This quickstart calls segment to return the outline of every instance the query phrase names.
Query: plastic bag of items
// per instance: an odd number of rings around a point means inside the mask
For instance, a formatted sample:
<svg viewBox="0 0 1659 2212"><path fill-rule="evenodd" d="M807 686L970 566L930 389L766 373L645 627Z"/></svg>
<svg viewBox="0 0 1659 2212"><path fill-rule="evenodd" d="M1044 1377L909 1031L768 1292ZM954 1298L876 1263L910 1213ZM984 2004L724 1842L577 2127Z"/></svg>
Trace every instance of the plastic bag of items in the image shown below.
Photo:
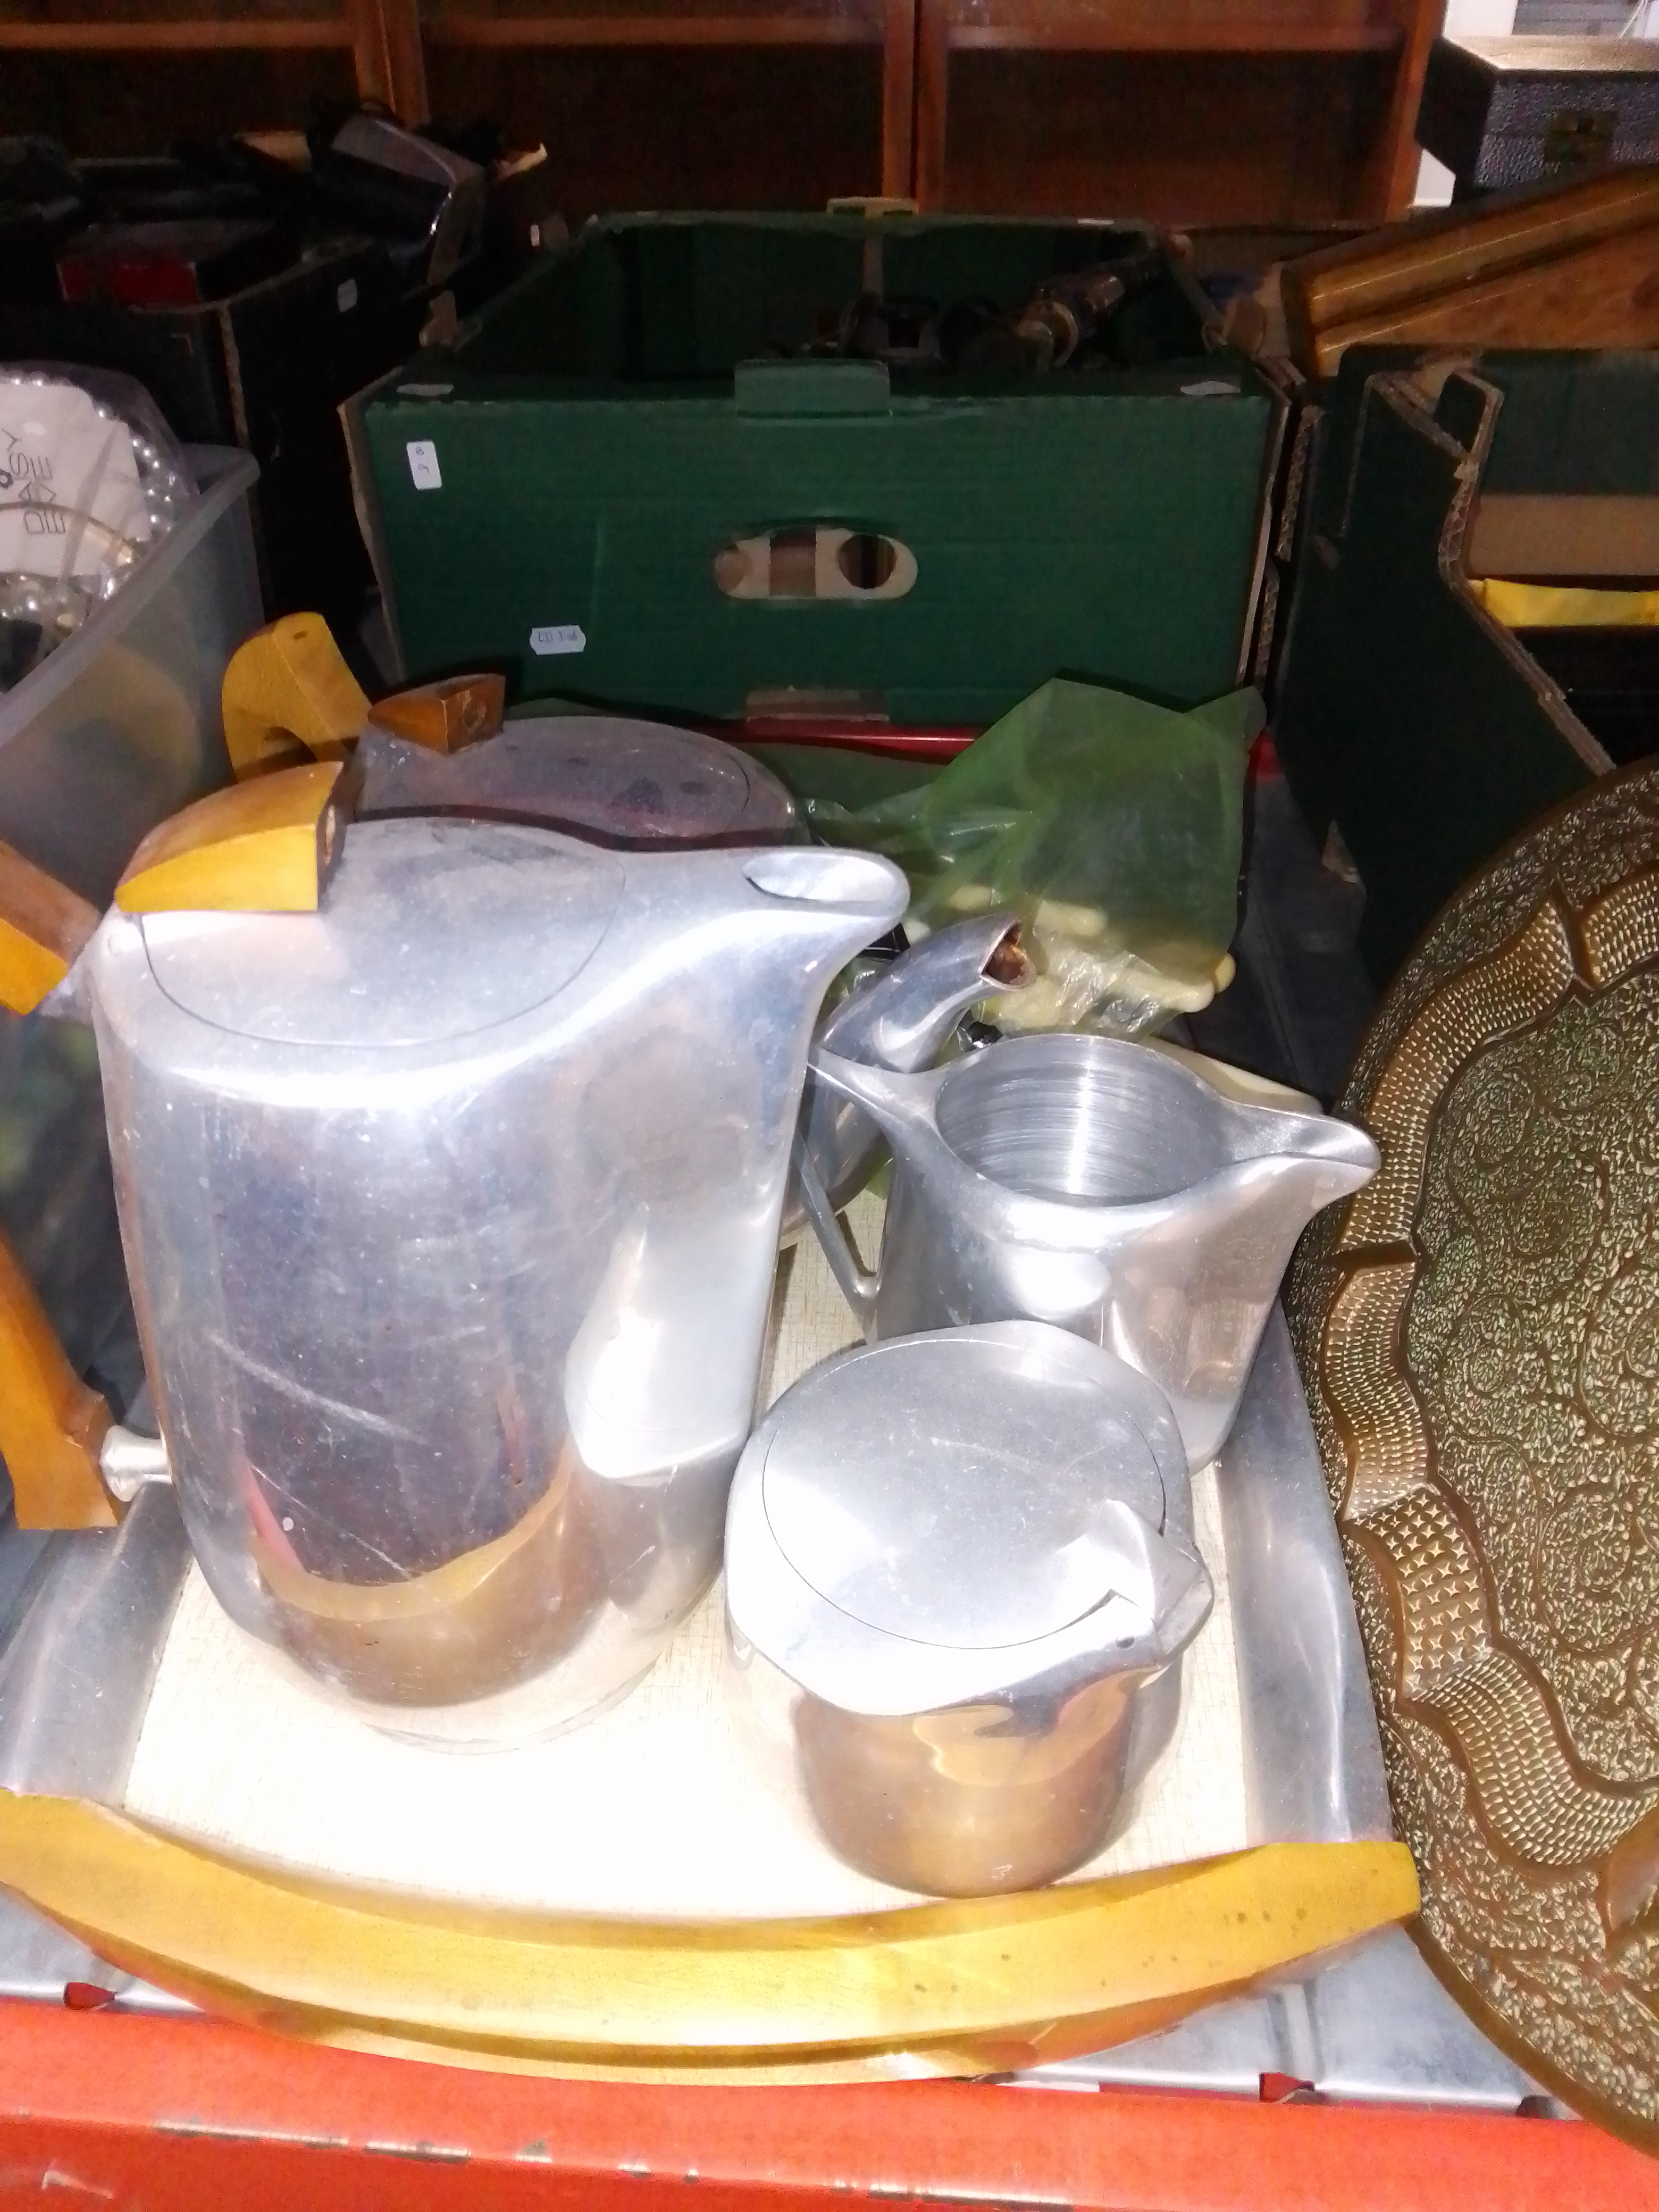
<svg viewBox="0 0 1659 2212"><path fill-rule="evenodd" d="M43 364L9 364L0 368L0 690L9 690L76 629L97 605L118 591L146 551L169 532L198 495L185 455L144 388L122 374Z"/></svg>
<svg viewBox="0 0 1659 2212"><path fill-rule="evenodd" d="M1091 683L1054 678L1019 704L924 787L854 811L823 800L808 806L814 830L832 842L875 849L897 860L910 878L913 901L903 926L911 939L981 908L1017 908L1039 978L1024 990L988 1002L985 1015L1005 1029L1096 1028L1134 1036L1202 1007L1231 980L1247 756L1265 717L1259 695L1244 690L1183 714Z"/></svg>

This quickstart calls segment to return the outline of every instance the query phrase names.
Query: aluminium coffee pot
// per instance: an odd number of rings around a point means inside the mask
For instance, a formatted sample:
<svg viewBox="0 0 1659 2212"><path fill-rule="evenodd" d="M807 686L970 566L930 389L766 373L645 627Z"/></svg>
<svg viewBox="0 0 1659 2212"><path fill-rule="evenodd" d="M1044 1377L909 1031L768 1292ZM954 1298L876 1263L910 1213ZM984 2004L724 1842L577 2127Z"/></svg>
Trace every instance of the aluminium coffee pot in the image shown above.
<svg viewBox="0 0 1659 2212"><path fill-rule="evenodd" d="M1230 1430L1282 1274L1301 1231L1316 1212L1369 1182L1379 1163L1371 1138L1302 1096L1159 1048L1097 1036L1051 1033L1006 1038L937 1069L908 1076L861 1064L819 1047L811 1055L814 1084L852 1100L878 1125L894 1158L878 1268L864 1270L804 1147L797 1147L797 1176L832 1270L869 1334L881 1339L964 1323L1024 1317L1057 1324L1110 1348L1156 1382L1170 1401L1193 1468L1213 1457Z"/></svg>
<svg viewBox="0 0 1659 2212"><path fill-rule="evenodd" d="M198 1562L216 1598L239 1625L406 1732L489 1742L558 1725L617 1693L647 1667L717 1572L728 1480L750 1429L782 1206L813 1018L831 977L903 909L905 880L890 863L817 848L620 854L526 826L403 818L342 825L328 814L313 827L312 911L209 911L215 890L142 852L70 976L98 1035L120 1221L165 1460ZM342 775L325 766L266 777L205 801L193 813L274 805L283 787ZM118 1432L112 1447L130 1486L143 1450ZM151 885L157 910L132 912L132 883Z"/></svg>

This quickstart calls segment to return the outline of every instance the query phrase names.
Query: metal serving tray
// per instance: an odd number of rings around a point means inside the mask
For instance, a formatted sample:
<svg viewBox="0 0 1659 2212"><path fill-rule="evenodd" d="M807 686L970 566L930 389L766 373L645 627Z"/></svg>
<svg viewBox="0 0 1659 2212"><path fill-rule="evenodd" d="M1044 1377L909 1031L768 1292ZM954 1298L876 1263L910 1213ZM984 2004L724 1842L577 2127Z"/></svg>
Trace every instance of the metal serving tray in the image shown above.
<svg viewBox="0 0 1659 2212"><path fill-rule="evenodd" d="M1254 1840L1388 1832L1386 1787L1362 1651L1310 1424L1281 1315L1274 1313L1218 1471L1244 1723L1249 1827ZM1465 2019L1399 1930L1365 1939L1338 1961L1261 1996L1210 2007L1170 2031L1096 2055L1006 2078L1015 2086L1088 2090L1108 2084L1408 2103L1498 2111L1561 2112ZM119 1801L189 1554L170 1492L148 1489L115 1534L33 1534L0 1516L0 1786ZM1235 988L1188 1031L1192 1043L1328 1097L1344 1077L1368 1012L1368 992L1352 945L1363 893L1322 866L1282 782L1268 776L1255 787L1248 894ZM0 1996L85 2002L88 1989L131 2011L187 2012L184 2002L107 1966L69 1935L0 1894ZM1274 1756L1252 1757L1251 1714L1271 1715ZM1295 1701L1305 1758L1284 1759L1285 1706Z"/></svg>

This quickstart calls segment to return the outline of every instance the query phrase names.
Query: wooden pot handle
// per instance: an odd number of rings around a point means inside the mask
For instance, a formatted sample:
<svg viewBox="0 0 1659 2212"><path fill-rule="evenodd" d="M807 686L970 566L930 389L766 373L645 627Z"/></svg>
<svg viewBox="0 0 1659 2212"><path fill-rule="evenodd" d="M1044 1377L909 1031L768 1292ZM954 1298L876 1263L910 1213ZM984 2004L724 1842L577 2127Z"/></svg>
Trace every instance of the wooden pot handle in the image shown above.
<svg viewBox="0 0 1659 2212"><path fill-rule="evenodd" d="M17 1014L30 1014L64 979L97 927L100 916L92 906L3 842L0 842L0 1005Z"/></svg>
<svg viewBox="0 0 1659 2212"><path fill-rule="evenodd" d="M448 754L495 735L501 726L506 682L500 674L474 672L402 690L370 706L320 614L301 613L282 618L246 641L231 659L222 684L222 708L228 753L239 782L310 761L343 760L368 723L433 750Z"/></svg>
<svg viewBox="0 0 1659 2212"><path fill-rule="evenodd" d="M211 793L159 825L141 843L116 888L115 904L124 912L140 914L173 910L314 912L340 854L356 787L355 772L337 760L281 770Z"/></svg>
<svg viewBox="0 0 1659 2212"><path fill-rule="evenodd" d="M108 1528L117 1525L120 1511L104 1486L100 1469L100 1449L113 1419L102 1395L81 1381L69 1364L45 1310L3 1234L0 1234L0 1447L11 1478L17 1524L30 1529Z"/></svg>

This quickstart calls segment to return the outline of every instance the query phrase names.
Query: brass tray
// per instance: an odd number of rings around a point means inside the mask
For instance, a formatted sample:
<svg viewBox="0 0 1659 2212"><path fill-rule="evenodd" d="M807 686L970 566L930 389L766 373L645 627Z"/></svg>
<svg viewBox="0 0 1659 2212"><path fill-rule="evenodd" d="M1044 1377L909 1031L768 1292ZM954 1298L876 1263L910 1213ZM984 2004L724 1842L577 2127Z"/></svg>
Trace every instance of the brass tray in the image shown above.
<svg viewBox="0 0 1659 2212"><path fill-rule="evenodd" d="M1377 1180L1310 1230L1293 1264L1286 1302L1365 1638L1397 1825L1416 1858L1424 1900L1414 1933L1431 1965L1486 2032L1565 2100L1649 2150L1659 2152L1659 766L1646 764L1575 796L1493 860L1447 905L1400 973L1369 1032L1339 1109L1371 1131L1383 1154Z"/></svg>

